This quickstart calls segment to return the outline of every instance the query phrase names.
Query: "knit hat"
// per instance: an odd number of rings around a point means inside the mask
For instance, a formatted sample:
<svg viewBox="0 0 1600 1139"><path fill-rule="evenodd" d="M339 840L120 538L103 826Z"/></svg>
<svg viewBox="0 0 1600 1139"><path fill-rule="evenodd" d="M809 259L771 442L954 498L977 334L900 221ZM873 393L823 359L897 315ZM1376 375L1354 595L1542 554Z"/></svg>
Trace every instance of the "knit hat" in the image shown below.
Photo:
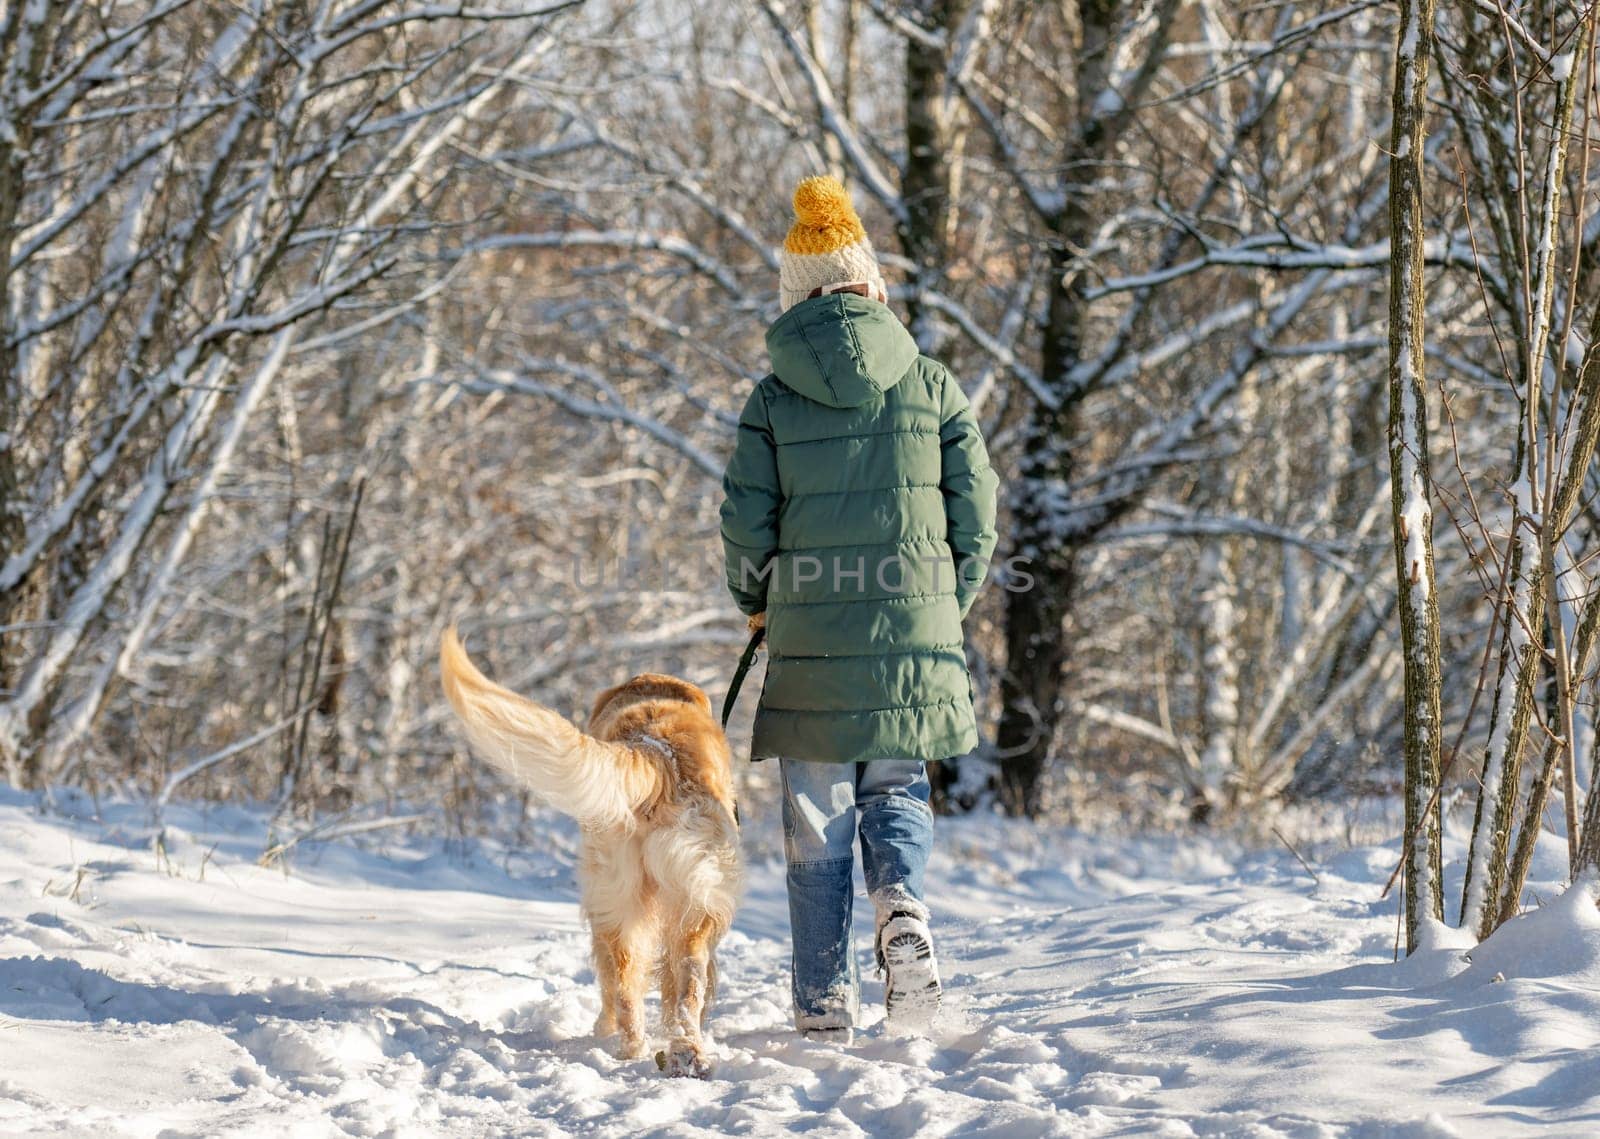
<svg viewBox="0 0 1600 1139"><path fill-rule="evenodd" d="M831 287L846 284L866 284L880 297L886 296L886 288L867 234L844 186L831 174L806 178L794 189L793 206L796 218L779 252L781 308L786 311L820 288L831 291Z"/></svg>

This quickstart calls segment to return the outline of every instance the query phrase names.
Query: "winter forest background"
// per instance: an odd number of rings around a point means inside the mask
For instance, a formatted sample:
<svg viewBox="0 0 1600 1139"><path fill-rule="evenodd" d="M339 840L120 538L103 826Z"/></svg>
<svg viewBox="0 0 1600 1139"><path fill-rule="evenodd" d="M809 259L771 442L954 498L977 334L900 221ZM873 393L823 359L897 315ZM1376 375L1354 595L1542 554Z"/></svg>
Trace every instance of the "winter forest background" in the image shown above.
<svg viewBox="0 0 1600 1139"><path fill-rule="evenodd" d="M1568 0L1239 4L1212 0L728 0L594 0L546 5L64 0L0 4L0 757L16 787L79 785L97 795L270 801L282 837L433 813L464 834L503 786L467 760L435 683L438 636L456 618L498 679L581 719L591 694L634 670L678 671L720 697L745 636L717 564L718 477L778 299L776 254L797 178L833 170L851 186L909 326L964 380L1003 478L1000 558L1025 557L1032 588L989 588L968 626L985 746L940 774L946 805L1061 820L1111 809L1138 823L1270 819L1265 805L1400 795L1408 773L1414 914L1460 915L1460 894L1438 900L1433 816L1477 820L1465 923L1484 934L1516 910L1539 828L1578 838L1594 744L1596 476L1600 227L1593 5ZM774 774L744 769L756 799Z"/></svg>

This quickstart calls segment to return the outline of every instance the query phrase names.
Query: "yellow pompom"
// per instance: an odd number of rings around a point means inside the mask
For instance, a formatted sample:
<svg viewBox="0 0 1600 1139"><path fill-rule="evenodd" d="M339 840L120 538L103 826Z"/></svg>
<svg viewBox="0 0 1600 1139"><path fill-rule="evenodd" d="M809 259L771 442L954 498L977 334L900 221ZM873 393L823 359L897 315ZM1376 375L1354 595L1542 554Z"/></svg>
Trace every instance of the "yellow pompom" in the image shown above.
<svg viewBox="0 0 1600 1139"><path fill-rule="evenodd" d="M809 254L828 253L851 243L865 240L865 230L853 206L848 192L838 179L830 175L808 177L799 183L793 195L793 204L796 220L785 241L785 248L794 253Z"/></svg>
<svg viewBox="0 0 1600 1139"><path fill-rule="evenodd" d="M828 228L848 224L858 220L847 191L840 181L831 174L805 178L797 186L793 196L793 205L797 220L802 224L817 228Z"/></svg>

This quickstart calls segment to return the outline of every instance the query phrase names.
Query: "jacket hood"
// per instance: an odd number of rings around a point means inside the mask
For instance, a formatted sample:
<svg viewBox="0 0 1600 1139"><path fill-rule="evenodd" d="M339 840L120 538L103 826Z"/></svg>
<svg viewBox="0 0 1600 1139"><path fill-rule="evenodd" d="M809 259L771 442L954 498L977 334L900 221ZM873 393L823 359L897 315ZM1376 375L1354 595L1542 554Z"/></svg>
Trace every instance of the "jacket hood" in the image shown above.
<svg viewBox="0 0 1600 1139"><path fill-rule="evenodd" d="M833 293L797 303L769 328L765 338L774 374L784 386L816 402L835 408L851 408L870 402L895 385L920 355L915 341L887 305L850 293Z"/></svg>

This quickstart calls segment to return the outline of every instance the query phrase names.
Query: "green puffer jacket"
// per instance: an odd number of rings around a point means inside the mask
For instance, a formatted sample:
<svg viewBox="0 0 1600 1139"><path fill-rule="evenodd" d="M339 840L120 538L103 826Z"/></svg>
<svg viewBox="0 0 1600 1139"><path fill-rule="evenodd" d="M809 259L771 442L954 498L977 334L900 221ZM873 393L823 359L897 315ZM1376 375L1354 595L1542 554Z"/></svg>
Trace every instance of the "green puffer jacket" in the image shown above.
<svg viewBox="0 0 1600 1139"><path fill-rule="evenodd" d="M721 517L728 585L743 612L767 614L769 665L754 728L753 756L841 762L886 758L943 759L971 752L978 740L961 624L983 581L995 544L996 479L968 401L949 371L925 355L887 306L848 292L804 300L787 311L765 336L774 372L756 384L741 415L735 451L726 469Z"/></svg>

